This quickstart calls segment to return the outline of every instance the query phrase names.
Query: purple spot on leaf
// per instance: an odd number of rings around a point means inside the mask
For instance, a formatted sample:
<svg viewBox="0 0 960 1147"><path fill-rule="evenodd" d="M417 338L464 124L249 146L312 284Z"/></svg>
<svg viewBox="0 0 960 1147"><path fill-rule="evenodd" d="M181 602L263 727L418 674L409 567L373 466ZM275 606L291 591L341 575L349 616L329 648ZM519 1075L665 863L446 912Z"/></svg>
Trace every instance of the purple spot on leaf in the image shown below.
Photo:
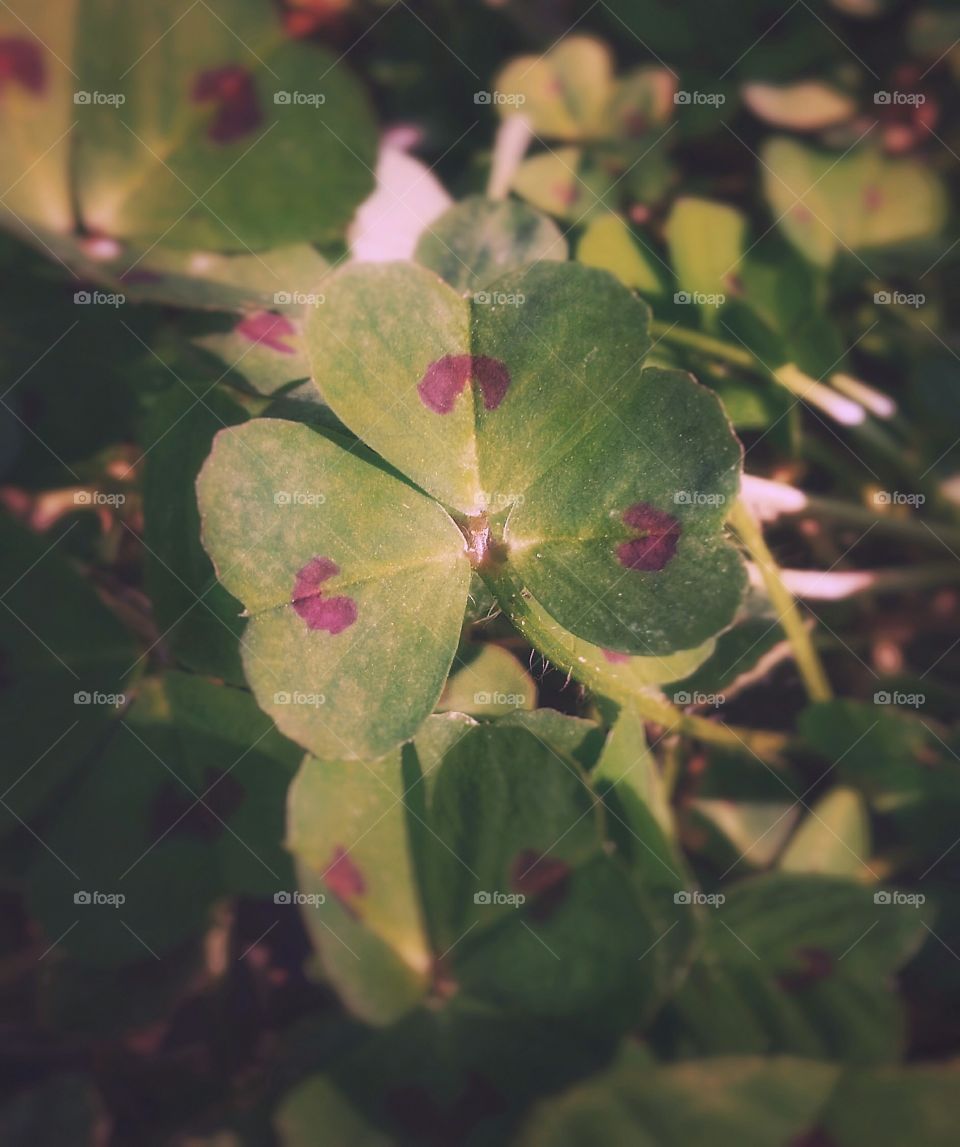
<svg viewBox="0 0 960 1147"><path fill-rule="evenodd" d="M547 857L535 850L525 848L515 857L511 867L511 887L526 896L532 903L528 913L532 919L539 922L549 919L568 895L571 872L569 865L562 860Z"/></svg>
<svg viewBox="0 0 960 1147"><path fill-rule="evenodd" d="M801 965L798 969L783 973L778 978L779 985L786 991L793 992L801 990L831 975L834 968L834 961L832 955L824 949L818 948L807 947L798 949L795 954Z"/></svg>
<svg viewBox="0 0 960 1147"><path fill-rule="evenodd" d="M448 355L430 364L417 388L421 400L426 407L435 413L446 414L453 410L456 400L471 380L479 387L485 409L494 410L500 405L510 386L510 376L506 365L500 360L488 356Z"/></svg>
<svg viewBox="0 0 960 1147"><path fill-rule="evenodd" d="M869 185L863 189L863 205L865 210L869 212L875 212L880 208L883 202L883 194L881 190L874 185Z"/></svg>
<svg viewBox="0 0 960 1147"><path fill-rule="evenodd" d="M365 893L366 883L362 872L350 859L346 849L342 846L336 846L333 855L323 874L324 882L334 896L347 906L352 899Z"/></svg>
<svg viewBox="0 0 960 1147"><path fill-rule="evenodd" d="M602 649L602 653L605 659L612 664L622 664L630 661L630 656L616 651L606 649Z"/></svg>
<svg viewBox="0 0 960 1147"><path fill-rule="evenodd" d="M339 572L339 567L331 559L315 555L298 573L294 584L291 601L296 612L306 623L308 628L324 630L336 635L354 623L357 617L357 608L353 598L346 596L325 597L321 587L322 583Z"/></svg>
<svg viewBox="0 0 960 1147"><path fill-rule="evenodd" d="M46 85L43 55L38 44L29 40L13 37L0 38L0 93L13 81L36 95L42 94Z"/></svg>
<svg viewBox="0 0 960 1147"><path fill-rule="evenodd" d="M215 142L224 144L231 143L249 134L261 124L262 117L254 81L251 73L238 65L229 65L204 71L196 77L192 94L195 103L213 103L217 105L215 114L207 129L207 136Z"/></svg>
<svg viewBox="0 0 960 1147"><path fill-rule="evenodd" d="M622 517L624 523L639 535L620 544L617 548L617 559L628 569L642 571L661 571L675 555L682 529L678 520L664 511L659 510L647 503L637 503L626 510Z"/></svg>
<svg viewBox="0 0 960 1147"><path fill-rule="evenodd" d="M268 311L261 311L246 316L235 328L237 333L250 341L267 347L281 354L296 354L296 348L283 341L297 335L297 330L291 321L285 317Z"/></svg>

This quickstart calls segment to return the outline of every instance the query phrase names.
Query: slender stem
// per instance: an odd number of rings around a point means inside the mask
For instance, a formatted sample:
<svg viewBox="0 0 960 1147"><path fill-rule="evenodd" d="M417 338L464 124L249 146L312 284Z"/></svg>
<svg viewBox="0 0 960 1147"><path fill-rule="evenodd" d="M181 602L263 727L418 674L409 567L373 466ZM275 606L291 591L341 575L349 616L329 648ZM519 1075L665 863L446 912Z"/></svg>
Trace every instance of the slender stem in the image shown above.
<svg viewBox="0 0 960 1147"><path fill-rule="evenodd" d="M791 645L797 666L811 700L818 701L829 700L832 696L832 689L804 622L796 600L783 583L778 566L766 543L761 527L743 502L737 501L729 517L729 522L740 537L760 571L765 587L778 616L781 625Z"/></svg>
<svg viewBox="0 0 960 1147"><path fill-rule="evenodd" d="M659 690L651 689L635 689L629 693L629 700L644 720L657 723L699 740L741 752L745 749L763 760L776 762L789 743L789 737L777 732L728 726L698 715L687 713L673 704ZM477 571L518 630L547 659L586 684L593 684L581 659L576 656L557 633L544 627L532 605L529 593L514 575L507 560L494 560L479 564ZM614 700L626 700L611 693Z"/></svg>
<svg viewBox="0 0 960 1147"><path fill-rule="evenodd" d="M661 340L683 346L767 377L771 374L750 351L745 348L735 346L722 340L692 329L651 319L650 332Z"/></svg>

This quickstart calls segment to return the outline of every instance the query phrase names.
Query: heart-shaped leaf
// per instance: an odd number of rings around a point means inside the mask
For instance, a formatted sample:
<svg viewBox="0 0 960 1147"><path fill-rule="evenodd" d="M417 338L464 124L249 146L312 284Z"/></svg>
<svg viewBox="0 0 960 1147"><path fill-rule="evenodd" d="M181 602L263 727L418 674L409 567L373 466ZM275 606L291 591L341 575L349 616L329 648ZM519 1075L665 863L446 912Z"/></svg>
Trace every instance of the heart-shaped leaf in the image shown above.
<svg viewBox="0 0 960 1147"><path fill-rule="evenodd" d="M708 326L715 325L719 308L734 291L735 277L744 252L748 221L742 213L727 205L693 197L682 197L676 201L666 225L666 232L671 261L680 289L674 301L697 305Z"/></svg>
<svg viewBox="0 0 960 1147"><path fill-rule="evenodd" d="M426 497L304 425L270 419L253 421L220 434L198 480L204 543L224 587L243 603L250 618L242 643L245 673L260 703L286 734L321 757L377 757L411 735L438 700L459 639L470 573L462 536L445 512Z"/></svg>
<svg viewBox="0 0 960 1147"><path fill-rule="evenodd" d="M0 612L0 697L3 703L4 755L0 811L0 837L33 820L49 796L108 735L125 701L137 660L132 641L120 622L58 552L58 538L28 534L4 518L0 520L0 581L3 608Z"/></svg>
<svg viewBox="0 0 960 1147"><path fill-rule="evenodd" d="M879 149L866 145L839 157L782 137L768 141L762 152L765 192L770 208L790 242L813 263L828 268L839 254L884 247L935 236L946 222L947 198L940 179L929 167L910 160L886 158Z"/></svg>
<svg viewBox="0 0 960 1147"><path fill-rule="evenodd" d="M910 958L927 934L916 907L875 903L872 891L850 881L833 877L778 874L751 878L726 889L723 900L708 909L709 939L688 980L662 1013L661 1034L669 1047L702 1052L737 1049L747 1052L773 1051L878 1063L895 1057L901 1043L903 1018L889 982L893 972Z"/></svg>
<svg viewBox="0 0 960 1147"><path fill-rule="evenodd" d="M584 723L556 715L549 741L537 714L522 714L481 726L460 714L430 717L410 745L366 766L307 760L292 792L293 829L290 841L310 893L326 892L326 900L304 906L305 917L328 973L355 1011L380 1024L408 1010L429 988L457 982L461 996L510 1011L542 1016L565 1015L602 1030L616 1031L654 1007L689 951L694 936L690 928L670 930L662 915L676 885L672 854L653 818L645 820L634 858L607 855L594 794L567 748L583 744ZM617 912L618 929L584 928L583 920Z"/></svg>
<svg viewBox="0 0 960 1147"><path fill-rule="evenodd" d="M17 184L6 203L15 225L62 233L82 227L99 236L184 247L249 251L301 240L337 238L371 184L376 134L363 92L341 60L287 36L279 9L242 0L164 0L144 8L110 0L51 0L42 7L17 0L0 14L0 48L10 80L4 82L0 101L7 156L5 184Z"/></svg>
<svg viewBox="0 0 960 1147"><path fill-rule="evenodd" d="M634 238L625 220L614 214L595 217L584 230L577 248L577 259L584 264L609 271L626 286L635 289L645 297L664 294L664 286L661 273Z"/></svg>
<svg viewBox="0 0 960 1147"><path fill-rule="evenodd" d="M281 737L246 692L172 673L161 682L144 682L139 696L96 758L89 761L79 784L45 824L46 849L39 851L27 879L27 900L52 944L57 939L82 962L105 967L158 957L201 930L216 897L239 892L270 895L292 885L291 862L280 846L285 793L298 757L297 748Z"/></svg>
<svg viewBox="0 0 960 1147"><path fill-rule="evenodd" d="M603 114L613 91L613 64L610 51L602 42L589 37L571 36L560 41L545 55L517 57L500 72L493 85L501 114L521 114L530 120L534 131L542 137L563 140L580 140L604 131Z"/></svg>
<svg viewBox="0 0 960 1147"><path fill-rule="evenodd" d="M756 116L773 125L799 131L815 131L838 124L852 117L856 110L856 101L835 88L818 81L806 81L787 85L779 85L757 82L745 84L742 92L745 104Z"/></svg>
<svg viewBox="0 0 960 1147"><path fill-rule="evenodd" d="M835 1066L803 1059L724 1056L660 1065L634 1045L629 1045L611 1068L562 1096L545 1101L532 1112L519 1147L575 1147L588 1142L601 1142L610 1147L743 1147L782 1147L787 1143L799 1144L829 1098L839 1073Z"/></svg>
<svg viewBox="0 0 960 1147"><path fill-rule="evenodd" d="M616 651L657 655L694 647L728 623L743 588L742 564L720 536L726 505L736 494L741 451L715 398L681 373L641 369L648 346L646 309L609 275L582 266L541 263L495 280L481 299L465 300L421 268L401 264L347 267L327 280L325 306L307 319L307 340L315 379L334 412L360 437L434 496L468 516L508 510L502 534L509 566L556 620L577 636ZM373 308L378 312L375 326L360 317ZM598 329L612 336L598 341Z"/></svg>
<svg viewBox="0 0 960 1147"><path fill-rule="evenodd" d="M506 272L530 263L545 260L564 262L568 256L566 241L552 220L515 201L490 201L474 195L454 205L422 234L415 253L416 261L433 270L452 286L465 294L481 290Z"/></svg>

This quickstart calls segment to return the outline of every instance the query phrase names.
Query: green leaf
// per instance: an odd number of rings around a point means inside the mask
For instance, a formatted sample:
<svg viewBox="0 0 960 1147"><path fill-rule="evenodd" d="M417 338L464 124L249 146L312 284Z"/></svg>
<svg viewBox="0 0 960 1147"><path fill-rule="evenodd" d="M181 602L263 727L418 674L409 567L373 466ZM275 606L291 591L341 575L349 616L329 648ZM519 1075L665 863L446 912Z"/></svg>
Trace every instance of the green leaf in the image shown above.
<svg viewBox="0 0 960 1147"><path fill-rule="evenodd" d="M779 867L782 871L842 876L863 880L868 879L872 872L868 863L871 853L869 820L863 797L855 789L837 786L813 805L780 858Z"/></svg>
<svg viewBox="0 0 960 1147"><path fill-rule="evenodd" d="M315 1144L318 1126L323 1128L323 1133L331 1143L341 1143L350 1147L389 1147L393 1141L372 1127L327 1078L318 1075L311 1077L286 1094L278 1109L274 1120L279 1143L283 1147L311 1147Z"/></svg>
<svg viewBox="0 0 960 1147"><path fill-rule="evenodd" d="M677 76L668 68L644 66L629 73L618 81L607 114L608 123L612 121L612 133L625 138L642 139L653 129L658 128L672 118L675 110L674 97L677 85Z"/></svg>
<svg viewBox="0 0 960 1147"><path fill-rule="evenodd" d="M243 640L243 667L259 703L287 735L321 758L375 758L411 735L438 700L459 638L470 575L461 534L443 511L420 494L307 427L270 418L221 432L197 482L205 544L224 587L242 602L250 618Z"/></svg>
<svg viewBox="0 0 960 1147"><path fill-rule="evenodd" d="M237 601L217 582L211 564L199 541L200 521L196 500L195 481L216 434L225 426L244 421L244 411L221 391L195 394L185 385L178 383L157 399L146 422L144 436L151 448L146 452L143 494L146 559L146 583L157 625L175 657L186 667L241 685L243 680L238 647L244 626Z"/></svg>
<svg viewBox="0 0 960 1147"><path fill-rule="evenodd" d="M453 206L423 232L417 246L415 258L418 263L436 272L453 287L464 294L480 291L501 275L529 263L545 260L564 262L567 257L567 243L552 220L513 200L491 202L479 196L471 196Z"/></svg>
<svg viewBox="0 0 960 1147"><path fill-rule="evenodd" d="M665 289L660 273L638 244L626 222L618 215L611 214L594 217L582 233L577 249L577 260L586 265L608 271L627 287L635 289L645 296L663 294Z"/></svg>
<svg viewBox="0 0 960 1147"><path fill-rule="evenodd" d="M746 246L747 219L740 211L721 203L690 197L681 197L676 202L666 223L666 234L671 260L680 289L676 301L697 304L708 327L715 326L719 309L733 291L733 283Z"/></svg>
<svg viewBox="0 0 960 1147"><path fill-rule="evenodd" d="M575 636L557 623L531 595L523 598L523 610L530 620L526 624L523 616L518 618L522 631L529 629L531 641L551 663L555 663L600 695L619 701L628 700L640 691L682 678L703 663L711 654L715 646L714 640L710 639L693 649L681 650L662 656L637 656L620 653L595 645Z"/></svg>
<svg viewBox="0 0 960 1147"><path fill-rule="evenodd" d="M785 802L704 798L692 800L689 807L700 829L705 826L722 835L724 845L723 862L725 866L744 863L753 868L766 869L780 852L799 818L797 806ZM709 852L709 841L702 851Z"/></svg>
<svg viewBox="0 0 960 1147"><path fill-rule="evenodd" d="M5 83L0 105L0 132L4 144L0 151L0 177L4 185L3 212L7 225L28 235L31 222L49 231L66 232L75 225L69 177L73 125L77 122L73 96L78 84L70 68L79 0L51 0L40 7L31 0L11 0L0 9L0 36L10 47L10 77Z"/></svg>
<svg viewBox="0 0 960 1147"><path fill-rule="evenodd" d="M291 795L290 846L297 856L302 891L327 898L302 910L326 971L353 1011L375 1024L389 1022L410 1009L431 987L440 991L448 980L459 984L460 997L515 1014L546 1018L564 1016L601 1033L617 1033L658 1005L690 948L690 930L678 929L665 938L663 881L672 879L667 849L662 862L666 875L647 878L647 867L609 856L594 795L572 754L582 755L595 732L593 724L539 711L481 725L457 713L431 717L417 733L414 744L371 763L306 761ZM621 922L615 930L601 925L613 915ZM653 824L645 834L651 841L658 831Z"/></svg>
<svg viewBox="0 0 960 1147"><path fill-rule="evenodd" d="M951 1147L956 1140L956 1092L959 1062L954 1059L945 1062L851 1070L844 1074L822 1118L823 1129L841 1147L856 1147L867 1142L873 1147L898 1147L907 1140L926 1147Z"/></svg>
<svg viewBox="0 0 960 1147"><path fill-rule="evenodd" d="M195 340L198 346L214 354L226 364L227 372L241 373L256 393L270 397L295 381L309 379L310 365L303 346L302 320L290 315L261 310L242 317L230 331L205 335Z"/></svg>
<svg viewBox="0 0 960 1147"><path fill-rule="evenodd" d="M31 227L62 234L83 226L86 232L146 245L248 252L298 241L337 239L372 183L376 130L363 92L339 58L287 36L279 9L245 0L165 1L144 9L112 0L52 0L40 18L29 4L7 7L0 29L21 44L17 76L4 94L3 124L6 138L15 140L7 183L20 183L9 205Z"/></svg>
<svg viewBox="0 0 960 1147"><path fill-rule="evenodd" d="M48 253L62 259L84 279L123 294L127 302L152 303L202 310L242 312L275 309L295 316L316 296L316 287L329 268L327 261L308 243L280 247L257 254L219 254L209 251L168 249L158 245L123 244L109 239L47 238Z"/></svg>
<svg viewBox="0 0 960 1147"><path fill-rule="evenodd" d="M287 846L295 854L300 891L321 901L302 906L301 913L325 971L353 1012L370 1023L389 1023L411 1008L429 988L432 954L422 914L408 836L412 821L404 803L411 780L406 776L399 749L384 758L358 766L356 762L305 760L290 792Z"/></svg>
<svg viewBox="0 0 960 1147"><path fill-rule="evenodd" d="M657 1024L663 1045L684 1053L784 1052L864 1063L889 1061L898 1055L903 1035L903 1017L890 983L893 973L911 957L927 934L915 907L874 903L872 890L832 877L779 874L749 878L725 889L725 902L708 910L709 936L702 955L680 992L672 999Z"/></svg>
<svg viewBox="0 0 960 1147"><path fill-rule="evenodd" d="M578 223L599 213L605 214L615 210L617 205L614 195L616 176L604 167L592 154L572 146L559 148L531 156L519 166L513 180L513 190L537 209L570 223Z"/></svg>
<svg viewBox="0 0 960 1147"><path fill-rule="evenodd" d="M792 1058L720 1057L670 1065L657 1065L640 1049L628 1046L611 1068L558 1098L547 1100L534 1110L520 1139L521 1147L583 1147L600 1141L608 1147L742 1147L778 1147L799 1140L829 1098L838 1070L832 1065Z"/></svg>
<svg viewBox="0 0 960 1147"><path fill-rule="evenodd" d="M777 85L757 82L745 84L742 91L745 104L758 117L768 123L791 130L816 131L839 124L852 117L856 111L856 101L835 88L818 81L804 81L793 84Z"/></svg>
<svg viewBox="0 0 960 1147"><path fill-rule="evenodd" d="M124 691L130 689L137 657L132 641L114 614L101 603L94 589L62 557L63 537L30 534L0 517L0 591L4 608L0 611L0 682L4 700L2 730L4 745L0 816L0 836L35 821L38 810L107 735L125 701Z"/></svg>
<svg viewBox="0 0 960 1147"><path fill-rule="evenodd" d="M459 738L430 776L429 805L432 834L422 870L437 949L449 952L452 974L463 992L499 1007L539 1016L566 1016L599 1031L618 1031L652 1011L666 990L668 978L658 964L642 958L662 936L659 919L649 912L645 894L624 865L606 854L598 828L593 795L574 765L525 729L500 724L475 726ZM619 919L617 929L602 926L602 919Z"/></svg>
<svg viewBox="0 0 960 1147"><path fill-rule="evenodd" d="M788 239L811 263L828 268L839 254L866 251L936 236L945 222L947 207L945 191L938 176L928 166L912 160L886 158L880 150L866 144L840 157L782 138L774 138L764 146L761 157L765 193L770 209Z"/></svg>
<svg viewBox="0 0 960 1147"><path fill-rule="evenodd" d="M502 115L522 114L531 122L534 132L543 138L574 141L601 135L605 131L604 112L613 91L613 61L608 47L599 40L582 36L572 36L562 39L542 56L524 56L513 59L494 80L494 94L500 97L497 107Z"/></svg>
<svg viewBox="0 0 960 1147"><path fill-rule="evenodd" d="M173 674L162 682L145 682L135 703L115 728L103 752L90 760L69 799L58 806L43 828L47 848L38 853L27 879L27 903L49 939L84 963L101 967L159 958L202 930L215 899L240 892L269 895L293 882L289 861L280 847L285 793L298 754L256 707L248 693Z"/></svg>
<svg viewBox="0 0 960 1147"><path fill-rule="evenodd" d="M77 192L81 217L89 229L115 237L159 239L171 247L201 246L230 250L253 250L306 239L322 240L337 237L372 184L375 136L364 94L341 60L287 37L277 10L236 0L194 6L187 0L170 0L146 12L112 0L87 0L82 9L76 63L84 89L126 94L121 117L111 105L92 104L78 111ZM297 102L297 94L324 96L323 104ZM282 92L291 96L288 104L275 101Z"/></svg>
<svg viewBox="0 0 960 1147"><path fill-rule="evenodd" d="M682 373L640 369L648 345L645 308L608 274L578 265L540 263L494 281L488 302L466 302L423 269L401 264L348 267L329 279L326 306L308 320L307 339L316 379L334 412L361 438L430 493L468 515L509 512L502 530L510 567L555 619L577 636L616 651L658 655L696 646L728 623L744 586L742 564L720 534L727 504L739 485L740 449L715 397ZM472 403L457 397L473 381ZM597 341L597 330L617 333ZM365 317L376 306L376 324Z"/></svg>
<svg viewBox="0 0 960 1147"><path fill-rule="evenodd" d="M508 519L504 534L517 575L551 615L571 632L609 650L653 657L695 647L727 625L736 609L744 586L743 563L721 535L726 506L736 495L741 452L715 397L681 372L627 369L580 418L576 439L539 457L542 472ZM645 537L660 536L660 545L634 553L630 532L636 528ZM505 473L494 488L515 489L523 484ZM691 450L692 442L703 443L703 452ZM570 364L572 358L559 354L560 363Z"/></svg>
<svg viewBox="0 0 960 1147"><path fill-rule="evenodd" d="M477 649L464 649L458 657L437 706L438 711L462 712L481 718L495 718L518 710L531 710L537 707L537 688L533 679L513 655L501 646L489 643Z"/></svg>

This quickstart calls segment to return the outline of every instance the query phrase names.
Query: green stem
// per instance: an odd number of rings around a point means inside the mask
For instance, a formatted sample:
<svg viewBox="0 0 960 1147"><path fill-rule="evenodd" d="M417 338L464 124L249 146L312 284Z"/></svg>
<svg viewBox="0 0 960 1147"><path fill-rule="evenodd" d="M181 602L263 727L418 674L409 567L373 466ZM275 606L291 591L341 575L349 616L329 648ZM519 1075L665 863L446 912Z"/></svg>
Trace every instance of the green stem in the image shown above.
<svg viewBox="0 0 960 1147"><path fill-rule="evenodd" d="M744 503L738 501L729 515L729 521L759 568L763 581L780 623L791 645L795 660L808 694L813 701L829 700L832 696L831 686L810 637L795 599L783 583L777 563L767 545L760 526Z"/></svg>
<svg viewBox="0 0 960 1147"><path fill-rule="evenodd" d="M692 329L651 319L650 332L658 339L699 352L762 375L769 378L770 373L756 357L745 348L735 346L722 340Z"/></svg>
<svg viewBox="0 0 960 1147"><path fill-rule="evenodd" d="M630 691L629 697L612 696L616 701L629 700L643 720L657 723L696 739L740 752L747 750L763 760L776 762L789 743L789 738L778 732L728 726L694 714L687 713L673 704L657 689ZM544 627L527 591L513 573L507 561L495 558L479 565L477 571L518 630L545 658L587 685L593 684L582 662L556 633Z"/></svg>

